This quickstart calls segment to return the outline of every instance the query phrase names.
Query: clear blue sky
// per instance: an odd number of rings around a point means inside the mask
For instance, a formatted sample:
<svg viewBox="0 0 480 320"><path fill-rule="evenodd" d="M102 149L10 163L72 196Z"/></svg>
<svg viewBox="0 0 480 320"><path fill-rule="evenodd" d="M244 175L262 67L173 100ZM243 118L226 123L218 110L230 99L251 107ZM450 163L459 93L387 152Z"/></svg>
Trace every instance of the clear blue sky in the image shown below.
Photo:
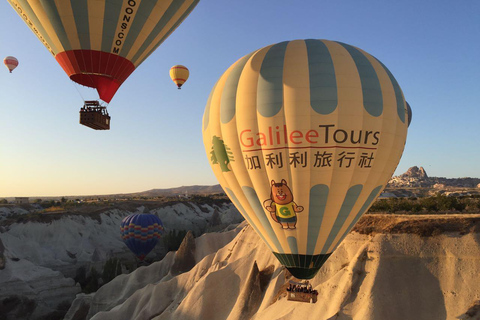
<svg viewBox="0 0 480 320"><path fill-rule="evenodd" d="M430 176L463 177L480 177L480 140L478 136L480 123L480 0L446 1L386 1L382 0L300 1L245 0L241 1L201 0L198 6L184 22L124 83L108 107L112 122L111 131L95 131L78 124L78 111L82 103L81 95L52 56L28 28L6 1L0 1L0 57L14 55L21 63L11 75L3 66L0 72L0 197L19 196L78 195L124 193L196 184L209 185L217 183L208 163L202 142L201 125L204 108L211 89L222 73L240 57L264 46L286 40L313 38L341 41L359 47L381 60L395 76L413 110L413 121L409 129L405 152L395 174L401 174L413 165L423 166ZM184 64L191 70L190 78L182 90L177 90L169 77L169 68L176 64ZM85 99L97 98L96 91L79 88Z"/></svg>

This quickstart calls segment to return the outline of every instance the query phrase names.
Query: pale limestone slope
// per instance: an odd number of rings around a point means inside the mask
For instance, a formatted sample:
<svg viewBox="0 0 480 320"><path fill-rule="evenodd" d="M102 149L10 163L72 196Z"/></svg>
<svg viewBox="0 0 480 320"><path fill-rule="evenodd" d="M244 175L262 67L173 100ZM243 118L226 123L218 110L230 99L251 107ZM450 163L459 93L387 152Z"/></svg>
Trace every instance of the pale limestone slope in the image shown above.
<svg viewBox="0 0 480 320"><path fill-rule="evenodd" d="M31 319L36 319L47 313L54 311L61 303L72 301L81 290L80 285L75 285L75 281L70 278L65 278L60 272L39 266L34 265L27 260L21 260L16 261L10 260L5 264L5 268L0 271L0 301L6 301L14 296L35 301L36 305ZM1 313L0 319L3 319ZM22 305L19 307L26 307Z"/></svg>
<svg viewBox="0 0 480 320"><path fill-rule="evenodd" d="M174 252L169 252L163 260L152 264L148 266L140 267L130 274L126 275L120 275L94 293L89 295L82 294L77 297L69 311L65 317L66 320L71 319L76 319L75 316L85 310L88 319L100 311L109 310L122 303L133 295L156 283L162 283L166 282L168 287L175 283L180 276L175 277L170 273L176 259L182 259ZM219 248L224 246L234 239L238 233L242 230L244 225L222 232L205 234L195 239L195 253L196 263L199 263L205 256L214 254ZM168 281L173 278L173 283Z"/></svg>
<svg viewBox="0 0 480 320"><path fill-rule="evenodd" d="M282 297L275 301L278 291L285 282L284 270L253 230L247 226L233 241L216 252L205 257L190 271L169 279L149 284L133 293L127 300L110 311L97 313L92 319L151 319L200 320L246 319L261 320L288 319L381 319L398 320L413 319L417 320L456 319L464 314L475 301L480 299L480 234L472 233L464 235L448 234L423 238L413 234L400 234L394 235L378 234L374 236L351 233L330 258L319 273L311 282L319 292L318 302L314 304L291 302ZM266 286L262 289L258 270L265 270L272 265L272 275Z"/></svg>

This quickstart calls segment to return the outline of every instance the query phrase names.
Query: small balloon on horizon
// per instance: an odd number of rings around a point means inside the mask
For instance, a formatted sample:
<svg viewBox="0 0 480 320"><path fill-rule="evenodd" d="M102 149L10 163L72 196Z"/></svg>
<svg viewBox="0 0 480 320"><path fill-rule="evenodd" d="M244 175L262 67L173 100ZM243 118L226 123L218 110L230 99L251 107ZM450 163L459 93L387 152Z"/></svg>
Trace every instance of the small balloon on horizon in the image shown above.
<svg viewBox="0 0 480 320"><path fill-rule="evenodd" d="M12 56L8 56L4 58L4 63L7 68L8 69L10 73L19 65L18 59Z"/></svg>
<svg viewBox="0 0 480 320"><path fill-rule="evenodd" d="M189 77L189 72L188 68L182 65L176 65L170 68L170 76L173 82L177 85L178 89L180 89L187 80Z"/></svg>

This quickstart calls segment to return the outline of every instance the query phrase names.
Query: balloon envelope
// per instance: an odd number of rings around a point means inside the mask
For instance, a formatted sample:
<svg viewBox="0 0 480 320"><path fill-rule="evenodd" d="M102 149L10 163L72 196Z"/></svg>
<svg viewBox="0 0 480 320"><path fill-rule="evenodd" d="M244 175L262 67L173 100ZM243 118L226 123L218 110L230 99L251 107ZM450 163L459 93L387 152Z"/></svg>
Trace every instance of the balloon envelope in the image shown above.
<svg viewBox="0 0 480 320"><path fill-rule="evenodd" d="M149 1L129 0L64 1L7 0L52 54L70 78L79 84L97 89L100 98L106 102L110 102L118 88L127 78L179 25L189 14L200 0L173 0L167 1L153 0Z"/></svg>
<svg viewBox="0 0 480 320"><path fill-rule="evenodd" d="M18 66L18 61L15 57L11 56L6 56L8 57L4 58L4 63L7 68L8 69L10 73Z"/></svg>
<svg viewBox="0 0 480 320"><path fill-rule="evenodd" d="M408 127L410 126L412 119L412 110L408 102L406 102L407 108L408 125Z"/></svg>
<svg viewBox="0 0 480 320"><path fill-rule="evenodd" d="M185 83L189 76L189 69L182 65L174 65L170 70L170 76L172 80L177 86L180 89L183 84Z"/></svg>
<svg viewBox="0 0 480 320"><path fill-rule="evenodd" d="M147 254L154 248L164 231L163 225L160 219L155 214L132 214L123 219L120 229L123 240L128 247L140 260L144 260Z"/></svg>
<svg viewBox="0 0 480 320"><path fill-rule="evenodd" d="M384 188L399 162L403 150L407 132L406 104L401 89L390 71L378 60L364 51L345 43L323 40L295 40L265 47L245 56L232 65L220 78L211 92L204 112L203 125L204 146L213 171L227 195L280 261L295 277L303 279L312 278L359 219L368 209Z"/></svg>

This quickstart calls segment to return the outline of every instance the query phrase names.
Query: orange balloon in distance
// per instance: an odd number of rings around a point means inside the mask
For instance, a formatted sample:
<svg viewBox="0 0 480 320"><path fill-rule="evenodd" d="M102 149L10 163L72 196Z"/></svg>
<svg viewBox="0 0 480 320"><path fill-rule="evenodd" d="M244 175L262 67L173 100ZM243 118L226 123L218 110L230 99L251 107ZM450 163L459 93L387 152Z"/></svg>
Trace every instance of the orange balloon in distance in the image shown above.
<svg viewBox="0 0 480 320"><path fill-rule="evenodd" d="M170 76L173 82L177 85L178 89L181 89L182 85L185 83L189 76L189 72L188 68L182 65L176 65L170 68Z"/></svg>
<svg viewBox="0 0 480 320"><path fill-rule="evenodd" d="M4 63L7 68L8 69L11 74L12 72L18 65L19 64L17 59L15 57L11 56L7 56L4 60Z"/></svg>
<svg viewBox="0 0 480 320"><path fill-rule="evenodd" d="M309 279L313 277L383 190L394 172L403 152L406 139L408 122L406 102L399 85L391 73L379 60L362 50L347 44L334 41L308 39L282 42L255 51L238 60L219 78L208 99L203 120L203 140L208 159L215 174L223 189L249 223L285 267L298 279Z"/></svg>

